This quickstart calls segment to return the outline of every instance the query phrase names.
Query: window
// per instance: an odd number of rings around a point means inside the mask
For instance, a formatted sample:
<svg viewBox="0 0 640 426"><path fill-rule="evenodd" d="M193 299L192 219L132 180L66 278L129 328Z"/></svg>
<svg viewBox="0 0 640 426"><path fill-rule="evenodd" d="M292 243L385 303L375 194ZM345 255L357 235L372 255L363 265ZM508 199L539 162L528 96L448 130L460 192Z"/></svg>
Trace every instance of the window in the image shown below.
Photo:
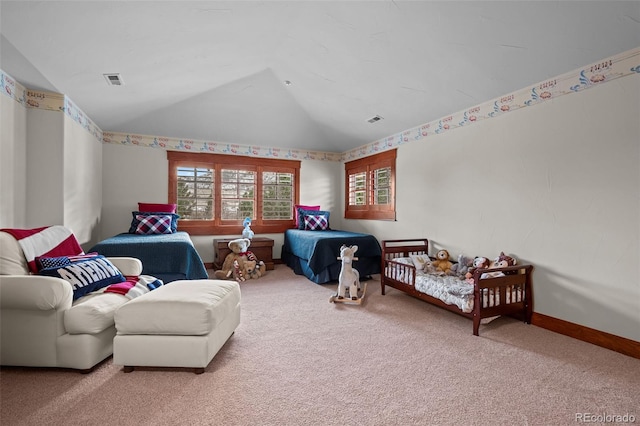
<svg viewBox="0 0 640 426"><path fill-rule="evenodd" d="M268 159L212 154L167 151L169 163L169 203L177 203L177 212L181 217L178 223L179 229L195 235L240 234L242 230L242 222L246 216L252 219L251 229L257 233L279 233L294 226L293 208L298 202L300 161Z"/></svg>
<svg viewBox="0 0 640 426"><path fill-rule="evenodd" d="M345 218L352 219L370 219L395 220L395 173L396 149L345 163Z"/></svg>

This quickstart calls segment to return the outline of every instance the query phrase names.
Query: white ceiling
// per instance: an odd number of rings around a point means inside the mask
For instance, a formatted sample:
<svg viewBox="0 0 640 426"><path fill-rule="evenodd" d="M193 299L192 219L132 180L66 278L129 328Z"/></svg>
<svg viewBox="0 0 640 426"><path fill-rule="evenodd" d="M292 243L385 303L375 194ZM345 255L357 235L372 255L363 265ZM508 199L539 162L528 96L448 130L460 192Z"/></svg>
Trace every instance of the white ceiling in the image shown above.
<svg viewBox="0 0 640 426"><path fill-rule="evenodd" d="M198 1L1 1L1 68L28 88L66 93L102 130L253 145L343 152L436 119L640 46L640 1L600 1L439 1ZM108 87L103 73L121 73L125 86ZM376 114L385 118L373 125L366 121Z"/></svg>

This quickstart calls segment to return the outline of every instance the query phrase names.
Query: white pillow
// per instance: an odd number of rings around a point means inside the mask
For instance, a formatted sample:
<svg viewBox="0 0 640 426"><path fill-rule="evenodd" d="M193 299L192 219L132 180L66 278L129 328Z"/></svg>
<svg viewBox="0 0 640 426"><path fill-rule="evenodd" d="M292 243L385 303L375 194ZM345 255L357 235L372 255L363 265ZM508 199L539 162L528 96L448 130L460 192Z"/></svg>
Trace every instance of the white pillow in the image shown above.
<svg viewBox="0 0 640 426"><path fill-rule="evenodd" d="M410 258L418 270L423 270L424 268L425 263L429 262L430 264L431 260L427 254L409 254Z"/></svg>

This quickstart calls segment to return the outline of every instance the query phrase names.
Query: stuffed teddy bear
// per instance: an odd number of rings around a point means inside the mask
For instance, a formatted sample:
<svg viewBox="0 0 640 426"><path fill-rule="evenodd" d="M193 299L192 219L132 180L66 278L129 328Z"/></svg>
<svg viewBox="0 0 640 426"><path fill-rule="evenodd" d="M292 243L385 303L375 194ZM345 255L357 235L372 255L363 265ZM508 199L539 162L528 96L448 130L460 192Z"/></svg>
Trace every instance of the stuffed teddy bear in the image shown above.
<svg viewBox="0 0 640 426"><path fill-rule="evenodd" d="M243 280L250 279L257 279L263 276L266 272L266 264L262 261L252 260L248 260L244 263L244 267L242 272L242 276Z"/></svg>
<svg viewBox="0 0 640 426"><path fill-rule="evenodd" d="M228 246L231 251L226 257L224 261L221 269L214 272L215 279L237 279L242 275L243 265L251 256L255 261L255 256L252 252L248 251L250 244L250 239L246 238L240 238L229 241Z"/></svg>
<svg viewBox="0 0 640 426"><path fill-rule="evenodd" d="M449 259L449 253L446 249L441 249L436 253L435 260L433 260L432 264L436 269L445 273L446 274L450 274L453 263Z"/></svg>

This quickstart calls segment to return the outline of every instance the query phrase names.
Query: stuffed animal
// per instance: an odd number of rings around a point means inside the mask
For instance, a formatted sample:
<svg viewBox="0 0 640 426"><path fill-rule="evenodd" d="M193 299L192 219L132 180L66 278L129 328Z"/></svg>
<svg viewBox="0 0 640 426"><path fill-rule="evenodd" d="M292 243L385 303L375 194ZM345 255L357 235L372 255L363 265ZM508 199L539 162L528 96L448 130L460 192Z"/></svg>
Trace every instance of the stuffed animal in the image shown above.
<svg viewBox="0 0 640 426"><path fill-rule="evenodd" d="M499 256L493 261L491 267L494 268L501 268L509 266L515 266L517 262L516 261L513 257L504 254L504 252L501 252Z"/></svg>
<svg viewBox="0 0 640 426"><path fill-rule="evenodd" d="M465 275L465 281L472 284L474 283L473 275L476 269L484 269L489 268L490 264L489 260L484 257L474 257L472 266L470 267Z"/></svg>
<svg viewBox="0 0 640 426"><path fill-rule="evenodd" d="M442 249L436 253L435 259L432 263L436 270L441 271L446 274L450 274L453 263L449 259L449 251Z"/></svg>
<svg viewBox="0 0 640 426"><path fill-rule="evenodd" d="M244 228L242 232L242 236L243 238L252 239L254 236L254 232L250 229L251 223L251 219L250 217L246 217L243 222L243 226Z"/></svg>
<svg viewBox="0 0 640 426"><path fill-rule="evenodd" d="M424 273L429 274L437 274L439 271L434 267L433 262L430 258L427 257L422 265L422 269Z"/></svg>
<svg viewBox="0 0 640 426"><path fill-rule="evenodd" d="M354 256L359 247L356 244L349 247L343 244L340 249L340 256L339 258L342 262L342 267L339 276L339 281L337 295L337 299L345 299L348 287L349 294L352 300L358 300L358 290L360 290L359 271L352 267L352 262L358 259Z"/></svg>
<svg viewBox="0 0 640 426"><path fill-rule="evenodd" d="M451 269L452 273L460 278L466 277L467 271L468 273L469 268L473 267L474 258L469 257L462 254L458 255L458 262L453 265Z"/></svg>
<svg viewBox="0 0 640 426"><path fill-rule="evenodd" d="M432 263L432 259L426 254L409 254L410 257L413 263L417 270L421 270L425 273L430 274L437 274L436 270Z"/></svg>
<svg viewBox="0 0 640 426"><path fill-rule="evenodd" d="M490 268L502 268L516 265L516 260L509 256L504 254L502 251L499 256L490 263ZM494 271L482 274L482 278L498 277L503 276L507 274L513 274L517 271L509 271L505 272L501 271Z"/></svg>
<svg viewBox="0 0 640 426"><path fill-rule="evenodd" d="M487 258L483 257L475 257L473 263L473 267L477 269L485 269L490 267L490 262Z"/></svg>
<svg viewBox="0 0 640 426"><path fill-rule="evenodd" d="M250 243L250 239L246 238L240 238L229 241L228 246L231 251L226 257L222 265L222 269L214 272L215 279L234 279L238 280L242 273L244 263L252 257L252 260L256 260L254 254L248 250Z"/></svg>
<svg viewBox="0 0 640 426"><path fill-rule="evenodd" d="M247 270L247 265L249 262L256 263L253 261L249 261L247 260L243 261L241 266L241 260L235 259L233 263L233 267L232 278L239 282L243 282L250 278L249 273Z"/></svg>
<svg viewBox="0 0 640 426"><path fill-rule="evenodd" d="M245 280L248 279L257 279L263 276L266 272L266 264L262 261L252 260L248 260L244 263L244 267L242 272L242 276Z"/></svg>

